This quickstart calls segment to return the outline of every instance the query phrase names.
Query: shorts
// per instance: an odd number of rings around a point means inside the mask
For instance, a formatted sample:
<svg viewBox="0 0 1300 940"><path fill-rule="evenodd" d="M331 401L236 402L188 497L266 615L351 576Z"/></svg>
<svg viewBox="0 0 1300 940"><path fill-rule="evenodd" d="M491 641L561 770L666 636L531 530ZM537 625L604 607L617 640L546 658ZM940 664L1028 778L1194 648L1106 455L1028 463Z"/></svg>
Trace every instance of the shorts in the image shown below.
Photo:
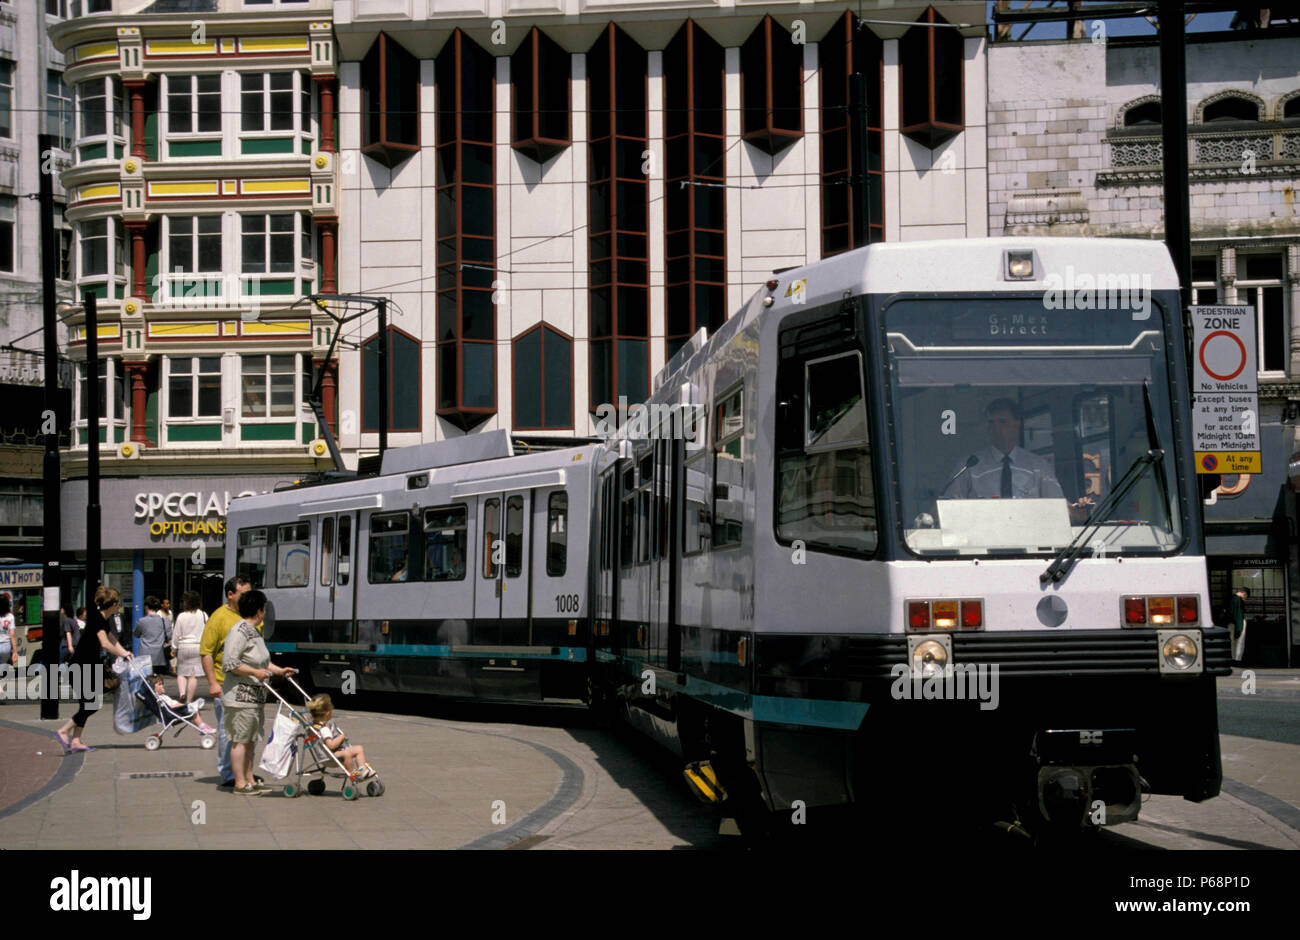
<svg viewBox="0 0 1300 940"><path fill-rule="evenodd" d="M231 707L227 705L224 710L224 725L227 738L233 744L251 743L262 735L263 725L263 709L259 707Z"/></svg>

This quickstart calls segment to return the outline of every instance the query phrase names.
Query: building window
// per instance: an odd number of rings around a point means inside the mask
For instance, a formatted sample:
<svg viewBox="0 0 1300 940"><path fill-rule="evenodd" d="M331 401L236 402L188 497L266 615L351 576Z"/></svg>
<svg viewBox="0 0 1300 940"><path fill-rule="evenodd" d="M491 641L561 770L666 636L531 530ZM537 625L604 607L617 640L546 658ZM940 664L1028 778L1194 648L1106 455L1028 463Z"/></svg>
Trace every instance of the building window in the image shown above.
<svg viewBox="0 0 1300 940"><path fill-rule="evenodd" d="M363 60L361 69L363 126L362 153L388 167L395 167L413 155L419 149L419 61L386 33L380 33Z"/></svg>
<svg viewBox="0 0 1300 940"><path fill-rule="evenodd" d="M611 23L587 55L590 76L589 147L589 262L590 408L617 401L620 395L633 402L645 401L649 390L648 217L647 179L641 169L647 153L646 98L647 53L633 40Z"/></svg>
<svg viewBox="0 0 1300 940"><path fill-rule="evenodd" d="M1123 116L1123 126L1127 127L1146 126L1159 126L1162 121L1161 101L1148 101L1125 109Z"/></svg>
<svg viewBox="0 0 1300 940"><path fill-rule="evenodd" d="M307 134L311 133L311 82L306 72L242 73L241 78L241 132L296 132Z"/></svg>
<svg viewBox="0 0 1300 940"><path fill-rule="evenodd" d="M1237 254L1237 303L1254 306L1257 319L1258 371L1284 377L1289 364L1289 338L1287 292L1284 287L1284 254L1276 252L1265 254Z"/></svg>
<svg viewBox="0 0 1300 940"><path fill-rule="evenodd" d="M767 153L774 155L803 136L802 81L802 45L794 43L790 33L768 14L741 47L741 73L744 139Z"/></svg>
<svg viewBox="0 0 1300 940"><path fill-rule="evenodd" d="M436 62L438 142L437 153L437 414L465 431L488 419L496 411L496 310L492 302L495 262L494 119L495 59L458 29L448 40Z"/></svg>
<svg viewBox="0 0 1300 940"><path fill-rule="evenodd" d="M15 272L16 258L15 251L17 203L14 196L0 196L0 271L9 272Z"/></svg>
<svg viewBox="0 0 1300 940"><path fill-rule="evenodd" d="M85 221L79 224L79 262L80 280L98 281L103 284L97 295L108 300L120 295L125 276L123 245L124 238L120 230L120 221L112 218Z"/></svg>
<svg viewBox="0 0 1300 940"><path fill-rule="evenodd" d="M63 78L63 73L53 70L47 70L46 83L46 107L48 132L56 138L56 147L66 151L71 150L73 135L73 110L71 94Z"/></svg>
<svg viewBox="0 0 1300 940"><path fill-rule="evenodd" d="M66 221L64 204L56 203L54 208L56 236L59 248L58 265L56 272L56 278L60 280L71 280L74 276L72 267L74 236L73 227Z"/></svg>
<svg viewBox="0 0 1300 940"><path fill-rule="evenodd" d="M1208 123L1230 121L1259 121L1261 117L1261 110L1259 102L1242 96L1234 95L1227 95L1203 106L1201 123Z"/></svg>
<svg viewBox="0 0 1300 940"><path fill-rule="evenodd" d="M217 215L199 216L166 216L168 254L165 269L170 272L209 273L222 271L222 217Z"/></svg>
<svg viewBox="0 0 1300 940"><path fill-rule="evenodd" d="M0 59L0 137L12 138L13 71L13 63L8 60Z"/></svg>
<svg viewBox="0 0 1300 940"><path fill-rule="evenodd" d="M47 15L62 18L66 18L67 14L67 4L66 0L45 0L45 9Z"/></svg>
<svg viewBox="0 0 1300 940"><path fill-rule="evenodd" d="M166 83L168 104L167 117L169 134L197 134L220 133L222 129L221 114L221 74L204 74L200 75L165 75L164 79Z"/></svg>
<svg viewBox="0 0 1300 940"><path fill-rule="evenodd" d="M855 72L866 76L868 194L871 243L884 238L882 145L883 43L847 10L818 44L821 73L822 254L824 258L869 243L864 230L868 220L859 217L860 155L855 152L854 123L857 117L850 113Z"/></svg>
<svg viewBox="0 0 1300 940"><path fill-rule="evenodd" d="M292 273L295 269L295 245L299 243L295 225L296 214L292 213L241 216L241 272L246 273Z"/></svg>
<svg viewBox="0 0 1300 940"><path fill-rule="evenodd" d="M99 358L97 371L99 387L100 432L100 442L119 442L123 440L123 434L127 417L125 399L125 383L120 360L109 358ZM77 364L76 373L77 392L74 425L79 429L77 440L79 444L86 444L89 420L88 387L86 381L86 362Z"/></svg>
<svg viewBox="0 0 1300 940"><path fill-rule="evenodd" d="M1300 118L1300 94L1295 94L1285 102L1282 111L1282 119L1291 119Z"/></svg>
<svg viewBox="0 0 1300 940"><path fill-rule="evenodd" d="M725 222L724 107L723 103L724 57L722 48L691 20L685 23L664 52L666 111L666 362L700 327L714 332L725 320L726 247ZM686 181L699 181L707 185L681 185Z"/></svg>
<svg viewBox="0 0 1300 940"><path fill-rule="evenodd" d="M398 328L389 326L388 371L388 403L389 407L388 430L393 431L420 431L421 374L420 347L418 340ZM379 432L379 338L376 334L362 344L362 432Z"/></svg>
<svg viewBox="0 0 1300 940"><path fill-rule="evenodd" d="M0 488L0 536L7 539L38 540L43 537L44 507L43 490L39 484L27 485L16 482L6 482Z"/></svg>
<svg viewBox="0 0 1300 940"><path fill-rule="evenodd" d="M546 324L539 324L513 340L513 426L515 430L567 429L573 428L572 405L572 339Z"/></svg>
<svg viewBox="0 0 1300 940"><path fill-rule="evenodd" d="M513 121L512 148L543 164L571 144L570 87L571 66L569 54L535 26L511 59L511 74L513 98Z"/></svg>
<svg viewBox="0 0 1300 940"><path fill-rule="evenodd" d="M1212 305L1218 303L1217 296L1218 277L1217 272L1217 255L1200 255L1192 257L1191 277L1192 281L1192 305L1207 304Z"/></svg>
<svg viewBox="0 0 1300 940"><path fill-rule="evenodd" d="M243 418L255 420L296 416L298 410L297 403L303 400L301 388L301 373L297 365L295 354L241 356L241 414Z"/></svg>
<svg viewBox="0 0 1300 940"><path fill-rule="evenodd" d="M79 160L116 159L125 154L124 122L125 107L121 82L115 75L79 83L77 87L77 117L76 140Z"/></svg>
<svg viewBox="0 0 1300 940"><path fill-rule="evenodd" d="M901 103L901 133L931 149L959 134L964 128L964 39L957 29L945 26L925 25L911 27L899 40ZM946 20L931 5L917 21L927 24L948 24Z"/></svg>
<svg viewBox="0 0 1300 940"><path fill-rule="evenodd" d="M167 357L168 417L172 419L181 418L204 418L221 417L221 358L215 357Z"/></svg>

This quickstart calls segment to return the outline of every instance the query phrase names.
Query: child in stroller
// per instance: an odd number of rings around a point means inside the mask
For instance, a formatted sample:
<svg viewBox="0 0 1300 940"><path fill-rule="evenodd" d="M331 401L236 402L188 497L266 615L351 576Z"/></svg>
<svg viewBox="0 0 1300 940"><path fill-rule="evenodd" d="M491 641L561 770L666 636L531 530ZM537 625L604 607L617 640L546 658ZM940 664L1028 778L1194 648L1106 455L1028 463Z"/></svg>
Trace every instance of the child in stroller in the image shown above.
<svg viewBox="0 0 1300 940"><path fill-rule="evenodd" d="M160 746L162 735L176 724L181 724L194 728L204 736L202 743L205 748L213 746L211 736L217 734L217 729L207 724L200 718L200 712L204 702L200 698L187 705L166 694L163 676L151 676L138 693L139 697L149 705L163 725L162 729L155 735L146 740L146 747L152 750ZM184 729L178 728L177 735Z"/></svg>
<svg viewBox="0 0 1300 940"><path fill-rule="evenodd" d="M332 721L332 700L328 694L319 694L308 701L307 705L312 718L312 727L328 749L343 761L346 770L350 773L357 773L357 779L366 779L376 776L376 772L366 761L363 748L359 745L351 745L346 737Z"/></svg>

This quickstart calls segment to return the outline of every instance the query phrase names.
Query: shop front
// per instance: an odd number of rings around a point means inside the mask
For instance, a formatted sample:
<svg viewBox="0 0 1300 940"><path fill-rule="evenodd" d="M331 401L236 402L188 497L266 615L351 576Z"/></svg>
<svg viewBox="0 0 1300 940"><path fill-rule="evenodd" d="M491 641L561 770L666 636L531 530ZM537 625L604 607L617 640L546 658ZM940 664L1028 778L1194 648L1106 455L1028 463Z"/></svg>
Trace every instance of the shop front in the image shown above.
<svg viewBox="0 0 1300 940"><path fill-rule="evenodd" d="M222 589L225 553L225 520L230 501L238 496L267 492L291 480L281 476L223 477L105 479L100 482L102 566L98 579L121 592L123 613L132 623L143 614L143 600L150 595L170 599L173 612L181 610L181 597L186 590L200 593L203 612L209 613L224 601ZM85 572L87 484L83 479L65 482L62 493L62 526L64 550L74 553L78 563L69 566L69 583L76 606L84 605L96 579Z"/></svg>

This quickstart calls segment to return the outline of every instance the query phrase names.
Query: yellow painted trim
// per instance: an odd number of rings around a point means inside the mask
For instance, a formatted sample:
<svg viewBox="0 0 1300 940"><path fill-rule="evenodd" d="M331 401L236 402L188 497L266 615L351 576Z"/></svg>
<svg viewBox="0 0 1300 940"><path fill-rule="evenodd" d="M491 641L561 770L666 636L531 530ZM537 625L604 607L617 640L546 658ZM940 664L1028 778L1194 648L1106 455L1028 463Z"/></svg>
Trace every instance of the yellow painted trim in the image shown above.
<svg viewBox="0 0 1300 940"><path fill-rule="evenodd" d="M188 182L176 182L172 183L154 182L149 183L149 196L176 195L191 195L195 196L212 195L218 195L218 185L216 181L192 181Z"/></svg>
<svg viewBox="0 0 1300 940"><path fill-rule="evenodd" d="M235 43L233 38L222 38L220 41L220 49L222 53L230 53L235 51Z"/></svg>
<svg viewBox="0 0 1300 940"><path fill-rule="evenodd" d="M247 193L310 193L310 181L305 179L291 179L277 180L246 180L242 182L242 192Z"/></svg>
<svg viewBox="0 0 1300 940"><path fill-rule="evenodd" d="M121 330L120 325L114 324L106 325L102 324L98 326L97 333L98 338L105 339L110 339L119 338ZM88 334L87 327L83 326L76 329L77 338L84 340Z"/></svg>
<svg viewBox="0 0 1300 940"><path fill-rule="evenodd" d="M217 53L217 46L216 39L201 43L194 43L188 39L184 40L147 40L145 44L146 55L163 54L202 55L211 55Z"/></svg>
<svg viewBox="0 0 1300 940"><path fill-rule="evenodd" d="M120 195L120 185L115 183L90 186L85 186L80 188L78 192L78 199L82 200L106 197L115 197Z"/></svg>
<svg viewBox="0 0 1300 940"><path fill-rule="evenodd" d="M308 51L309 46L307 37L266 37L262 38L239 38L239 45L240 52L275 52Z"/></svg>
<svg viewBox="0 0 1300 940"><path fill-rule="evenodd" d="M76 48L76 61L81 62L93 58L112 56L116 56L118 52L118 46L115 42L94 43L84 44Z"/></svg>
<svg viewBox="0 0 1300 940"><path fill-rule="evenodd" d="M237 193L238 181L230 180L224 180L222 183L222 190L224 195L233 195Z"/></svg>
<svg viewBox="0 0 1300 940"><path fill-rule="evenodd" d="M163 322L149 324L149 336L214 336L218 335L217 323L213 322Z"/></svg>
<svg viewBox="0 0 1300 940"><path fill-rule="evenodd" d="M236 321L223 321L222 326L222 334L228 336L238 335L238 325Z"/></svg>
<svg viewBox="0 0 1300 940"><path fill-rule="evenodd" d="M259 334L294 333L300 333L305 334L310 332L309 321L282 321L280 322L250 322L242 324L244 335Z"/></svg>

